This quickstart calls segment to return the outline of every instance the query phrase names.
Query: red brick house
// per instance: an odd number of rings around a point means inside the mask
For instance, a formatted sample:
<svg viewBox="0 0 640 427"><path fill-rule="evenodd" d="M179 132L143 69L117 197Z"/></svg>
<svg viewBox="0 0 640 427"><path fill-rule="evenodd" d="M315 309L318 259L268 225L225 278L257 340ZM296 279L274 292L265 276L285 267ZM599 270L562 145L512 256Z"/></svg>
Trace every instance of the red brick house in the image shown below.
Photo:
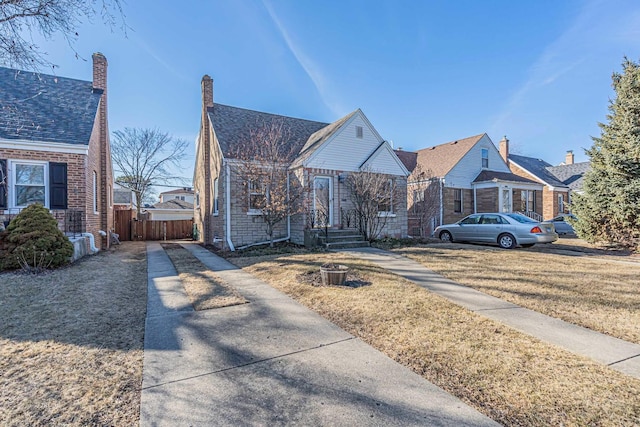
<svg viewBox="0 0 640 427"><path fill-rule="evenodd" d="M590 169L590 162L575 163L573 151L568 151L563 164L554 166L539 158L517 155L509 153L509 141L505 138L500 143L500 149L501 155L508 164L511 171L517 175L537 182L543 185L542 196L542 209L540 213L545 220L552 219L560 214L569 213L572 193L581 193L584 174Z"/></svg>
<svg viewBox="0 0 640 427"><path fill-rule="evenodd" d="M113 185L107 110L107 59L98 52L93 57L93 81L85 81L0 67L0 176L5 178L0 182L0 218L6 221L32 202L46 206L58 220L63 231L77 236L83 232L90 250L92 242L96 249L108 249L113 225Z"/></svg>
<svg viewBox="0 0 640 427"><path fill-rule="evenodd" d="M489 136L485 133L412 152L395 151L410 172L417 170L423 172L422 176L411 175L408 180L408 208L409 234L414 236L427 235L438 225L455 222L472 213L493 212L521 212L532 217L540 217L542 213L542 185L532 180L512 173ZM415 207L425 203L434 205L429 218L418 220L420 210ZM418 188L420 194L415 194Z"/></svg>
<svg viewBox="0 0 640 427"><path fill-rule="evenodd" d="M325 123L234 107L213 102L213 81L208 75L202 78L202 120L196 148L196 162L194 174L195 205L194 210L194 222L199 240L207 244L213 244L230 249L266 242L266 237L260 212L252 206L254 192L257 200L266 196L259 187L255 187L238 173L238 159L234 157L235 149L260 124L276 121L281 122L290 134L286 143L296 156L288 166L289 176L303 187L311 189L301 202L311 210L290 216L278 224L274 234L275 240L287 240L299 244L304 243L305 228L314 227L309 219L316 203L327 207L326 223L329 228L343 227L343 213L352 209L345 182L350 173L366 170L382 174L389 179L389 188L400 189L398 198L385 206L385 212L377 212L386 219L381 235L400 237L406 236L406 179L408 172L387 141L383 139L359 109L332 123Z"/></svg>

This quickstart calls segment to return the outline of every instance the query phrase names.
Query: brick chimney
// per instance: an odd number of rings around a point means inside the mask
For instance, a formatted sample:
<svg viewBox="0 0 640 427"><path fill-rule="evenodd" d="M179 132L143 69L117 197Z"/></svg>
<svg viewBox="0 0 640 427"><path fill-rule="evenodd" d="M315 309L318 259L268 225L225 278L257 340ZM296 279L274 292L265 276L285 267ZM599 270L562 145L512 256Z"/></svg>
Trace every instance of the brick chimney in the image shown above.
<svg viewBox="0 0 640 427"><path fill-rule="evenodd" d="M204 109L208 108L213 107L213 82L212 78L208 75L204 75L201 82L202 92L202 100Z"/></svg>
<svg viewBox="0 0 640 427"><path fill-rule="evenodd" d="M98 207L100 214L99 228L107 233L106 237L102 237L101 245L103 249L110 247L110 233L114 226L113 219L113 211L108 201L113 199L113 183L108 120L107 95L107 58L101 53L97 52L92 55L93 65L93 82L92 84L94 91L102 91L97 114L99 157L98 187L100 188ZM97 237L97 242L100 242Z"/></svg>
<svg viewBox="0 0 640 427"><path fill-rule="evenodd" d="M565 163L566 165L570 165L574 164L574 155L572 150L568 150L566 154Z"/></svg>
<svg viewBox="0 0 640 427"><path fill-rule="evenodd" d="M213 232L209 217L212 213L213 202L211 199L211 166L210 155L211 151L210 124L207 109L214 107L213 98L213 79L208 75L204 75L201 81L202 101L202 116L200 137L203 150L204 184L204 191L201 195L201 207L204 211L204 215L201 214L201 218L204 218L202 232L204 244L213 244Z"/></svg>
<svg viewBox="0 0 640 427"><path fill-rule="evenodd" d="M499 152L501 156L507 165L509 164L509 159L508 161L509 153L509 141L505 135L499 142Z"/></svg>

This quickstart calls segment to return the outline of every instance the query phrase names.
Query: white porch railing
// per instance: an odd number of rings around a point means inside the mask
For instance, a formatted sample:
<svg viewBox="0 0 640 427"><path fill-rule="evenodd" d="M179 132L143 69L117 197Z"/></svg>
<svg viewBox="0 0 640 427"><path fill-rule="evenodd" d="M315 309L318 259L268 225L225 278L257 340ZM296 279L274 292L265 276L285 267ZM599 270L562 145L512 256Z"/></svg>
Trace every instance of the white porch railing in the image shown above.
<svg viewBox="0 0 640 427"><path fill-rule="evenodd" d="M528 211L524 212L520 211L515 212L524 215L537 221L542 222L543 220L543 216L534 211Z"/></svg>

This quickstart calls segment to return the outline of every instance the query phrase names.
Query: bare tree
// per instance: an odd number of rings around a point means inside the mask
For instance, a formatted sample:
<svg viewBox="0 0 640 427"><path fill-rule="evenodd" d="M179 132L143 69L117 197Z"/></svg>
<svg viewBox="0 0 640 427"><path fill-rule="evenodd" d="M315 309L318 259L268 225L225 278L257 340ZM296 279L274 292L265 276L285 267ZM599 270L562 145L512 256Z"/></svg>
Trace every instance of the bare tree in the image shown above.
<svg viewBox="0 0 640 427"><path fill-rule="evenodd" d="M36 69L42 66L55 67L52 63L46 59L46 53L41 51L40 47L36 45L33 39L34 34L38 33L46 38L50 38L55 34L60 34L72 49L75 42L79 36L78 29L84 20L90 20L99 16L103 22L113 28L118 22L124 31L126 30L121 0L0 0L0 62L12 67L28 69Z"/></svg>
<svg viewBox="0 0 640 427"><path fill-rule="evenodd" d="M398 202L404 195L392 176L384 174L371 170L364 170L349 174L345 182L355 213L356 225L365 238L370 241L377 239L384 228L390 215L396 209Z"/></svg>
<svg viewBox="0 0 640 427"><path fill-rule="evenodd" d="M124 130L114 132L111 142L111 155L116 170L122 175L115 181L120 185L131 190L135 193L137 201L137 214L141 213L141 201L145 200L150 190L153 185L184 183L186 179L172 174L172 168L177 168L181 160L185 157L185 153L188 143L182 139L178 139L156 129L145 129L125 128Z"/></svg>
<svg viewBox="0 0 640 427"><path fill-rule="evenodd" d="M264 223L266 234L272 248L274 243L274 234L276 226L289 216L302 212L303 208L301 200L306 191L304 186L289 172L289 165L297 154L291 142L291 131L284 124L282 120L275 119L267 122L259 123L250 131L248 139L240 142L236 148L233 157L238 160L236 171L245 188L243 200L248 209L258 212Z"/></svg>
<svg viewBox="0 0 640 427"><path fill-rule="evenodd" d="M439 179L433 176L430 170L423 168L419 163L414 169L408 179L407 188L407 198L408 216L409 224L413 227L419 228L419 237L425 237L433 227L434 223L434 219L438 217L440 209L440 204Z"/></svg>

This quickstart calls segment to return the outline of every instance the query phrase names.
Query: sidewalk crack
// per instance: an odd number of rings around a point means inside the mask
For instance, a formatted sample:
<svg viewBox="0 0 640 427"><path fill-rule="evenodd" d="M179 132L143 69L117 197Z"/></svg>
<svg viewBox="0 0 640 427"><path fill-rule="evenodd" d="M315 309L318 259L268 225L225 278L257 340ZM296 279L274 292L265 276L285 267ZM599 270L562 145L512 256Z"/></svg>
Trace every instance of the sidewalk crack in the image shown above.
<svg viewBox="0 0 640 427"><path fill-rule="evenodd" d="M640 354L637 354L632 356L607 364L607 366L612 366L626 361L640 357Z"/></svg>
<svg viewBox="0 0 640 427"><path fill-rule="evenodd" d="M257 360L213 371L192 376L174 380L156 384L142 388L141 390L146 390L166 385L180 382L228 371L252 365L282 358L293 355L298 354L341 343L356 339L358 338L354 336L325 344L321 344L316 346L286 353L275 356Z"/></svg>

